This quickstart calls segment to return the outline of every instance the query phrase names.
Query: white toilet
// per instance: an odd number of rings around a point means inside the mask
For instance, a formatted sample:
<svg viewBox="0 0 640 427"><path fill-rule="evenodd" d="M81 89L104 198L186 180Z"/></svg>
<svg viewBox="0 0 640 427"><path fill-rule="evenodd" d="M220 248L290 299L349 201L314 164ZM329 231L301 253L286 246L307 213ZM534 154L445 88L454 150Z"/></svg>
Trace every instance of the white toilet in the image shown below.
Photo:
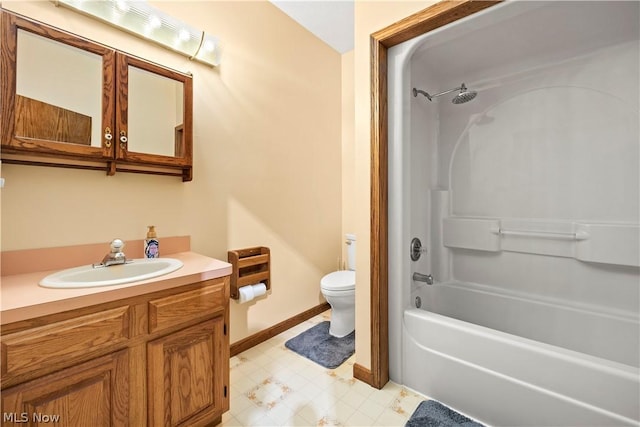
<svg viewBox="0 0 640 427"><path fill-rule="evenodd" d="M333 272L326 275L321 279L321 291L326 300L330 304L332 309L329 333L333 336L338 337L343 337L351 333L355 328L355 258L356 242L355 235L351 234L346 234L347 254L347 270L342 270Z"/></svg>

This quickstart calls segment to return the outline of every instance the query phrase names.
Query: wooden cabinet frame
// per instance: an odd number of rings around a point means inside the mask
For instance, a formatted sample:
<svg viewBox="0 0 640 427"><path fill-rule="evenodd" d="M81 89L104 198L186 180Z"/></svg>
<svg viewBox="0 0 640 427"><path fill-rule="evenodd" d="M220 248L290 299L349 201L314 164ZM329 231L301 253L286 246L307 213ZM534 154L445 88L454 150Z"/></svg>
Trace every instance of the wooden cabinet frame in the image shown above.
<svg viewBox="0 0 640 427"><path fill-rule="evenodd" d="M117 83L116 104L116 127L117 133L124 132L128 135L129 124L128 119L128 99L129 65L182 83L184 92L184 110L183 115L184 119L179 134L176 130L176 137L180 137L184 143L179 144L182 152L172 156L167 156L130 151L127 144L122 144L117 141L115 145L115 157L118 170L126 170L125 164L140 164L178 167L183 169L183 180L191 181L192 149L192 142L193 98L192 78L184 74L178 72L121 52L116 52Z"/></svg>
<svg viewBox="0 0 640 427"><path fill-rule="evenodd" d="M23 30L80 49L87 51L102 57L102 121L100 125L102 130L107 128L114 129L115 125L115 91L114 70L116 53L114 49L100 45L67 32L62 31L2 10L0 10L2 25L0 72L2 76L0 91L0 109L2 128L1 139L3 153L36 153L46 156L54 156L72 159L107 161L114 158L114 149L105 146L103 140L100 147L95 147L76 144L68 144L52 141L19 137L15 135L16 111L14 107L16 103L16 86L17 78L16 71L18 30Z"/></svg>
<svg viewBox="0 0 640 427"><path fill-rule="evenodd" d="M104 170L109 176L119 171L180 176L185 181L192 181L193 148L193 85L191 76L135 57L76 35L18 15L0 8L1 38L0 73L3 77L0 84L0 144L2 148L2 161L7 163ZM95 146L16 136L16 125L17 39L19 29L98 55L102 58L102 114L101 123L91 125L100 127L101 140L99 147ZM174 130L176 156L169 156L129 151L127 142L122 143L119 138L128 134L128 69L130 65L179 82L183 83L183 123ZM108 132L113 137L109 141L105 136Z"/></svg>

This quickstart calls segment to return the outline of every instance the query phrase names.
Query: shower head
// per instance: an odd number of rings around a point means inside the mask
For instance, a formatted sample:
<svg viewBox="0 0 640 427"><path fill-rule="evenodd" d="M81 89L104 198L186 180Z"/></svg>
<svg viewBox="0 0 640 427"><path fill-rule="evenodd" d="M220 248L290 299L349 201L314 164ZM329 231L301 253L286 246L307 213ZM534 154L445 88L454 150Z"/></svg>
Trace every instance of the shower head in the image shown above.
<svg viewBox="0 0 640 427"><path fill-rule="evenodd" d="M460 88L460 92L452 99L452 103L456 104L460 104L468 102L472 100L477 96L477 92L475 91L469 91L463 83Z"/></svg>
<svg viewBox="0 0 640 427"><path fill-rule="evenodd" d="M460 104L465 103L474 99L477 95L477 91L469 91L463 82L460 87L445 91L434 95L430 95L430 94L422 90L415 88L414 87L412 91L415 98L419 93L425 96L429 101L433 101L433 97L434 98L456 91L461 91L452 99L452 103L456 104Z"/></svg>

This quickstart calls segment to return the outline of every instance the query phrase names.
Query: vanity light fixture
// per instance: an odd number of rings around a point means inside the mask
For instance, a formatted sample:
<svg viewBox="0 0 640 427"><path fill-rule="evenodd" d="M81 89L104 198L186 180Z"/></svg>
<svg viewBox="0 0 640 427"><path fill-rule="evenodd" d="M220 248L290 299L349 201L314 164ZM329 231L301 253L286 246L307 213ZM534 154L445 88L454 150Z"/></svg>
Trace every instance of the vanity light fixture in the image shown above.
<svg viewBox="0 0 640 427"><path fill-rule="evenodd" d="M174 18L152 6L147 1L137 0L105 0L99 1L77 0L51 0L56 6L60 5L95 18L145 39L158 43L164 47L182 54L194 60L213 66L218 66L220 62L219 40L215 37Z"/></svg>

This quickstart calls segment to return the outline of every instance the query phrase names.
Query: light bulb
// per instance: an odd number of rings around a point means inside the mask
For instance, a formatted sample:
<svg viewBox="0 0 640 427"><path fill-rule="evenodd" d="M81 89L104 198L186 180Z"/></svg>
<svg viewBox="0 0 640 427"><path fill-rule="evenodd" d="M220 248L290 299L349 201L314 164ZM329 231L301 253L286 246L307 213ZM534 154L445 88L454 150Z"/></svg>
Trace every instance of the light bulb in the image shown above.
<svg viewBox="0 0 640 427"><path fill-rule="evenodd" d="M118 10L124 13L128 12L130 7L129 6L125 0L116 0L116 6Z"/></svg>
<svg viewBox="0 0 640 427"><path fill-rule="evenodd" d="M155 15L150 15L149 18L148 27L151 29L155 29L160 27L162 23L159 17Z"/></svg>
<svg viewBox="0 0 640 427"><path fill-rule="evenodd" d="M178 39L183 42L185 42L189 40L190 38L190 34L187 30L183 28L184 29L180 29L178 33Z"/></svg>

